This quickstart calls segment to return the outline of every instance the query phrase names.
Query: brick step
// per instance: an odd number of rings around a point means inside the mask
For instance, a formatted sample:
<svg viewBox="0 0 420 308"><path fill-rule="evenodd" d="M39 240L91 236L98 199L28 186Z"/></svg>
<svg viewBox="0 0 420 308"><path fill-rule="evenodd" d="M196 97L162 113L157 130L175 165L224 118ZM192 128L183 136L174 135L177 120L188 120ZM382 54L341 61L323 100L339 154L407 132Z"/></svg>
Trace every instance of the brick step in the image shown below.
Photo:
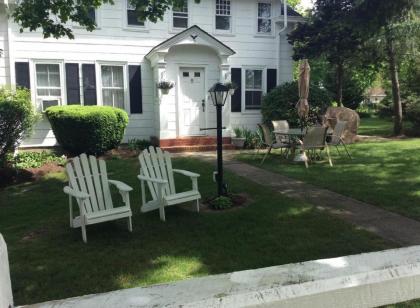
<svg viewBox="0 0 420 308"><path fill-rule="evenodd" d="M214 143L213 145L203 145L183 146L179 146L161 147L162 149L171 153L192 152L216 151L217 147ZM237 148L233 144L229 144L224 144L223 146L223 150L233 150Z"/></svg>
<svg viewBox="0 0 420 308"><path fill-rule="evenodd" d="M201 146L216 145L217 142L216 137L210 136L200 136L196 137L184 137L173 139L161 139L160 142L160 147L163 148L169 147L190 146ZM223 144L231 144L231 138L229 137L224 137L223 140Z"/></svg>

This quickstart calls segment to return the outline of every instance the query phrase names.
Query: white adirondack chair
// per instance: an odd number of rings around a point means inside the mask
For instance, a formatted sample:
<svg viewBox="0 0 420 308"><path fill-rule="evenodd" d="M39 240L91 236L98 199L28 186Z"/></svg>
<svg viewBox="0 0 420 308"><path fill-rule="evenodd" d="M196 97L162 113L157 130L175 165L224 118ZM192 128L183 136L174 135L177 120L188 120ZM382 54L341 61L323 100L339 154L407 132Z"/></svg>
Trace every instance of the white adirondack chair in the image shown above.
<svg viewBox="0 0 420 308"><path fill-rule="evenodd" d="M74 158L66 164L66 169L69 180L69 186L64 187L64 192L69 195L70 225L73 228L81 227L83 240L86 244L87 241L86 230L87 225L125 218L127 218L128 228L131 233L132 229L132 212L130 206L129 193L133 189L122 182L108 179L105 161L92 156L88 158L86 154L82 154ZM118 189L123 201L125 205L118 207L113 206L110 190L110 184L114 185ZM79 216L74 217L72 201L75 198L79 207Z"/></svg>
<svg viewBox="0 0 420 308"><path fill-rule="evenodd" d="M192 201L196 201L196 209L199 213L199 200L201 196L198 190L198 183L197 178L201 175L191 172L172 168L172 164L170 155L168 152L164 152L159 148L149 147L149 150L145 150L139 155L140 167L140 173L138 177L141 182L142 198L141 212L146 212L159 209L161 221L165 221L165 207L187 202ZM174 173L178 173L191 178L192 184L192 189L188 191L177 193L176 192L174 180ZM145 181L147 184L152 200L146 201Z"/></svg>

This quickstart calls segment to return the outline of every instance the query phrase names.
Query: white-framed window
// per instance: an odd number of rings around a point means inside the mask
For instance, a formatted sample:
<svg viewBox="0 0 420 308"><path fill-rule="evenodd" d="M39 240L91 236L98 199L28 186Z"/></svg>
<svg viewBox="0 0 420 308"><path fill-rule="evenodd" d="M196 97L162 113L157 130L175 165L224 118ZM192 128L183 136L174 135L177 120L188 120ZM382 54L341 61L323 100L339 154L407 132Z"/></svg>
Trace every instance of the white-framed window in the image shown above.
<svg viewBox="0 0 420 308"><path fill-rule="evenodd" d="M37 100L39 104L42 111L51 106L61 105L62 91L62 86L61 69L59 63L35 63L35 76L36 94Z"/></svg>
<svg viewBox="0 0 420 308"><path fill-rule="evenodd" d="M184 29L188 28L189 12L188 6L188 2L189 1L185 0L183 5L182 7L178 7L174 6L172 9L172 27L175 29Z"/></svg>
<svg viewBox="0 0 420 308"><path fill-rule="evenodd" d="M125 109L125 93L124 70L124 65L101 65L101 90L102 104L105 106L111 106L123 109Z"/></svg>
<svg viewBox="0 0 420 308"><path fill-rule="evenodd" d="M257 14L257 33L262 34L271 34L272 32L272 6L271 2L258 2Z"/></svg>
<svg viewBox="0 0 420 308"><path fill-rule="evenodd" d="M259 68L258 69L252 68L248 68L244 70L244 89L245 95L244 110L252 111L253 110L257 110L261 109L261 105L265 82L264 78L265 74L263 69Z"/></svg>
<svg viewBox="0 0 420 308"><path fill-rule="evenodd" d="M127 26L132 27L145 27L145 22L143 21L139 21L138 18L138 14L137 14L135 6L133 6L130 2L130 0L126 0L126 14Z"/></svg>
<svg viewBox="0 0 420 308"><path fill-rule="evenodd" d="M216 8L215 25L215 29L218 31L231 31L232 27L231 5L231 1L229 0L216 0Z"/></svg>

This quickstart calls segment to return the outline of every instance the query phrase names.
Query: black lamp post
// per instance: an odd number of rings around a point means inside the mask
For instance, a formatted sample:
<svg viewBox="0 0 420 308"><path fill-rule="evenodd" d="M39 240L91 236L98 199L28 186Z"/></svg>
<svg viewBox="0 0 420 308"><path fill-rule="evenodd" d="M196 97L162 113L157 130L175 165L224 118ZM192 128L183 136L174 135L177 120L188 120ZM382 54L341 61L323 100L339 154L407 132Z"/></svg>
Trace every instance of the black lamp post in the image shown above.
<svg viewBox="0 0 420 308"><path fill-rule="evenodd" d="M227 193L223 182L223 162L222 151L223 147L222 136L222 108L225 104L229 93L229 88L221 83L216 83L211 87L209 91L213 105L216 106L217 116L217 176L216 178L218 186L218 196L225 195Z"/></svg>

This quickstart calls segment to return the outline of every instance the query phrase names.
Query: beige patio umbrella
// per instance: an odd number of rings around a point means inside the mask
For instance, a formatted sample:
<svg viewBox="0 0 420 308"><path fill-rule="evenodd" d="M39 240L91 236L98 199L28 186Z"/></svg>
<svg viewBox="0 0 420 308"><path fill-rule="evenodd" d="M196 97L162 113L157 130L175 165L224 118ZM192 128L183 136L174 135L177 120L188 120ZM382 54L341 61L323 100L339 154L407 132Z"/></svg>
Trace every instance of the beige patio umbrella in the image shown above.
<svg viewBox="0 0 420 308"><path fill-rule="evenodd" d="M304 59L301 63L299 67L299 78L298 82L299 100L296 106L298 114L301 119L301 123L303 123L303 120L306 119L309 113L309 105L308 101L309 91L310 71L310 67L307 59Z"/></svg>

